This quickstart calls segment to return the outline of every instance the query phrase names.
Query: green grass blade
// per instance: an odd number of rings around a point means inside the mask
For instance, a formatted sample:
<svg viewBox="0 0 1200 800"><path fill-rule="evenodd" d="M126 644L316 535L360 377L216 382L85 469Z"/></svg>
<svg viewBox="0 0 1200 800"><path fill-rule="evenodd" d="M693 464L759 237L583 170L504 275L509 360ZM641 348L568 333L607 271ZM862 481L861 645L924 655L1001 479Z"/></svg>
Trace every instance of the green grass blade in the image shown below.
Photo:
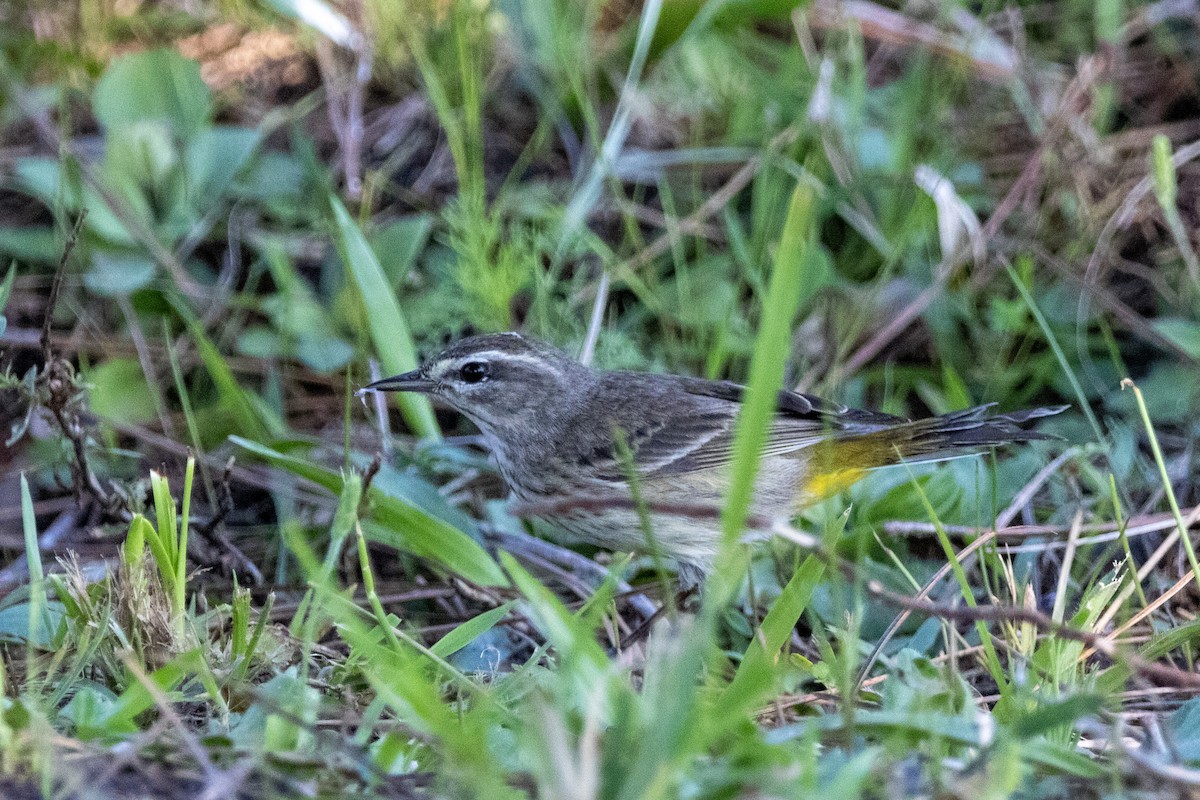
<svg viewBox="0 0 1200 800"><path fill-rule="evenodd" d="M528 603L530 619L538 626L544 636L564 657L569 658L586 670L594 672L597 679L608 660L592 632L576 615L572 614L552 592L529 573L508 553L500 552L500 560L516 587L523 595Z"/></svg>
<svg viewBox="0 0 1200 800"><path fill-rule="evenodd" d="M192 336L201 359L215 387L223 409L232 416L240 433L255 439L262 439L280 435L286 430L283 421L269 413L265 404L253 400L248 391L241 386L228 363L207 334L201 324L182 299L171 297L173 307L180 315Z"/></svg>
<svg viewBox="0 0 1200 800"><path fill-rule="evenodd" d="M733 680L724 692L717 706L716 715L724 717L740 716L752 710L752 705L774 688L776 662L794 627L810 601L825 572L825 562L810 554L792 576L768 612L746 652Z"/></svg>
<svg viewBox="0 0 1200 800"><path fill-rule="evenodd" d="M446 659L491 629L503 619L515 605L516 601L510 601L480 614L460 624L432 645L429 649L433 654Z"/></svg>
<svg viewBox="0 0 1200 800"><path fill-rule="evenodd" d="M746 399L736 424L730 487L722 515L722 527L725 543L722 556L728 553L742 531L749 513L759 466L759 455L766 441L768 427L776 405L776 394L782 384L784 365L790 356L792 323L797 310L804 273L812 258L816 195L812 186L800 183L793 191L781 239L765 297L761 323L751 362ZM729 570L722 568L721 558L706 591L706 601L717 607L725 605L734 588Z"/></svg>
<svg viewBox="0 0 1200 800"><path fill-rule="evenodd" d="M1132 390L1146 431L1165 494L1179 533L1182 544L1191 570L1198 587L1200 587L1200 567L1190 535L1174 492L1163 454L1141 391L1131 379L1125 378L1121 383L1122 389L1128 388Z"/></svg>
<svg viewBox="0 0 1200 800"><path fill-rule="evenodd" d="M977 604L972 587L939 516L921 484L910 472L911 483L935 529L937 538L958 585L964 602L973 609ZM987 668L996 682L1001 696L1008 693L1009 681L1000 662L991 633L984 622L976 621L975 627L980 639Z"/></svg>
<svg viewBox="0 0 1200 800"><path fill-rule="evenodd" d="M371 339L381 363L388 374L397 374L414 369L418 363L415 346L409 327L378 260L361 231L339 199L331 195L329 201L334 223L333 232L339 255L362 301ZM421 395L412 393L397 393L395 397L407 422L418 435L429 438L439 438L440 433L428 399Z"/></svg>
<svg viewBox="0 0 1200 800"><path fill-rule="evenodd" d="M45 612L47 605L43 565L41 560L40 547L33 504L27 480L23 472L20 477L21 495L21 506L24 540L30 583L28 625L26 643L26 681L32 681L36 674L36 662L32 642L41 639L36 631L47 626Z"/></svg>
<svg viewBox="0 0 1200 800"><path fill-rule="evenodd" d="M178 532L178 551L176 555L176 608L181 610L186 607L185 594L187 579L187 551L189 532L190 505L196 464L194 457L189 457L186 465Z"/></svg>
<svg viewBox="0 0 1200 800"><path fill-rule="evenodd" d="M363 528L369 539L431 560L473 582L487 586L507 586L507 579L496 563L480 545L466 533L373 485L369 491L373 520L364 521ZM337 472L298 458L284 454L262 444L235 436L229 438L233 443L278 467L315 482L336 495L342 492L344 480Z"/></svg>
<svg viewBox="0 0 1200 800"><path fill-rule="evenodd" d="M1093 430L1097 442L1104 443L1108 441L1101 426L1092 409L1078 377L1068 361L1066 355L1037 304L1032 294L1014 268L1007 263L1005 266L1009 276L1041 330L1070 383L1079 405Z"/></svg>

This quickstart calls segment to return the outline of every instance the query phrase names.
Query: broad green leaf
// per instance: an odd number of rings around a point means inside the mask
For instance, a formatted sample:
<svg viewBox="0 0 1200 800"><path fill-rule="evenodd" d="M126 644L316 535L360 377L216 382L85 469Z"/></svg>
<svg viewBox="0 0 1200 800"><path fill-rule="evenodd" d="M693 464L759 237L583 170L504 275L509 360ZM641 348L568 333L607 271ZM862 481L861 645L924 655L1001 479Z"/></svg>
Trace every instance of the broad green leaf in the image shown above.
<svg viewBox="0 0 1200 800"><path fill-rule="evenodd" d="M17 189L37 199L49 208L60 208L72 214L87 209L85 228L113 245L136 246L137 242L100 196L86 186L81 192L64 178L59 162L49 157L32 156L18 160L13 170L13 175ZM57 244L51 261L56 261L61 251L61 244Z"/></svg>
<svg viewBox="0 0 1200 800"><path fill-rule="evenodd" d="M372 249L340 200L331 194L329 200L334 222L334 236L340 256L364 306L372 342L386 372L396 374L415 369L418 363L414 342L396 297ZM428 399L422 395L398 392L395 396L406 419L415 432L424 437L439 438L440 433Z"/></svg>
<svg viewBox="0 0 1200 800"><path fill-rule="evenodd" d="M394 289L398 289L427 243L433 227L433 217L428 214L420 214L399 219L374 232L369 238L369 242L390 284Z"/></svg>
<svg viewBox="0 0 1200 800"><path fill-rule="evenodd" d="M133 122L123 127L118 135L109 136L106 147L104 171L111 184L118 185L123 181L130 181L130 186L162 193L170 177L177 173L180 162L180 154L170 126L166 120L150 119Z"/></svg>
<svg viewBox="0 0 1200 800"><path fill-rule="evenodd" d="M1194 358L1200 359L1200 322L1190 320L1182 318L1160 318L1151 323L1157 332L1171 341Z"/></svg>
<svg viewBox="0 0 1200 800"><path fill-rule="evenodd" d="M0 254L6 255L25 263L55 263L61 254L62 244L61 238L55 230L49 227L18 227L0 226Z"/></svg>
<svg viewBox="0 0 1200 800"><path fill-rule="evenodd" d="M212 94L201 77L199 65L171 49L159 49L120 56L111 62L100 79L93 94L93 109L97 118L111 135L134 123L150 120L166 122L175 135L188 139L209 125L213 111Z"/></svg>
<svg viewBox="0 0 1200 800"><path fill-rule="evenodd" d="M30 626L30 605L26 603L17 603L0 609L0 640L32 644L43 648L51 646L53 632L57 629L65 613L63 604L56 602L47 602L42 612L42 624L35 626L33 636L29 636Z"/></svg>
<svg viewBox="0 0 1200 800"><path fill-rule="evenodd" d="M1191 764L1200 764L1200 698L1193 697L1184 703L1167 718L1166 727L1172 738L1171 744L1182 760Z"/></svg>
<svg viewBox="0 0 1200 800"><path fill-rule="evenodd" d="M103 419L122 424L138 424L152 421L156 416L156 410L150 390L139 362L135 359L110 359L88 370L87 377L93 388L89 394L90 409Z"/></svg>
<svg viewBox="0 0 1200 800"><path fill-rule="evenodd" d="M482 547L466 533L429 514L405 500L385 493L379 487L372 485L369 494L372 504L372 518L363 522L363 530L369 539L434 561L469 580L486 586L507 585L503 572ZM265 445L233 435L230 441L276 466L312 481L335 494L341 494L343 477L334 471L306 460L285 454Z"/></svg>
<svg viewBox="0 0 1200 800"><path fill-rule="evenodd" d="M188 142L185 158L190 191L197 208L204 212L226 194L239 171L249 162L259 144L260 136L257 130L231 126L219 126L202 130Z"/></svg>

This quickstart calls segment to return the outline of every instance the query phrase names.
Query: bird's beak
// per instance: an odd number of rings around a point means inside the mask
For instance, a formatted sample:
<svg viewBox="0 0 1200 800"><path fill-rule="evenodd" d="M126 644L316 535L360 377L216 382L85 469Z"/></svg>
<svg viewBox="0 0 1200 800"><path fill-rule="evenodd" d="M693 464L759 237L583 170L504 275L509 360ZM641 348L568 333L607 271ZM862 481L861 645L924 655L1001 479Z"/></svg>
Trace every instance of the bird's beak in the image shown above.
<svg viewBox="0 0 1200 800"><path fill-rule="evenodd" d="M361 391L410 392L430 393L436 388L436 383L422 376L419 370L415 370L377 381L365 386Z"/></svg>

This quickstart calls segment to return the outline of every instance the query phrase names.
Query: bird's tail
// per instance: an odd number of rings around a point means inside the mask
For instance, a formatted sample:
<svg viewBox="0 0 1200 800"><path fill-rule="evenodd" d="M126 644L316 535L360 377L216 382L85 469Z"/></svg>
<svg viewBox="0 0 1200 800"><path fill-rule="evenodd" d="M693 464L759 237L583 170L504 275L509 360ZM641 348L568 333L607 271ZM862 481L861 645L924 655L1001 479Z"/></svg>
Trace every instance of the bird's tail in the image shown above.
<svg viewBox="0 0 1200 800"><path fill-rule="evenodd" d="M975 452L991 447L1027 441L1055 439L1059 437L1032 429L1028 427L1039 419L1059 414L1069 406L1044 407L1002 414L988 414L994 403L926 419L904 422L879 432L884 439L892 443L894 460L890 463L940 457L965 452Z"/></svg>
<svg viewBox="0 0 1200 800"><path fill-rule="evenodd" d="M994 403L930 418L913 420L867 412L851 411L843 415L837 433L816 447L806 476L802 502L806 504L834 494L859 480L870 470L901 463L920 463L981 452L991 447L1036 440L1051 440L1059 437L1029 428L1039 419L1059 414L1069 406L1043 407L1002 414L988 414Z"/></svg>

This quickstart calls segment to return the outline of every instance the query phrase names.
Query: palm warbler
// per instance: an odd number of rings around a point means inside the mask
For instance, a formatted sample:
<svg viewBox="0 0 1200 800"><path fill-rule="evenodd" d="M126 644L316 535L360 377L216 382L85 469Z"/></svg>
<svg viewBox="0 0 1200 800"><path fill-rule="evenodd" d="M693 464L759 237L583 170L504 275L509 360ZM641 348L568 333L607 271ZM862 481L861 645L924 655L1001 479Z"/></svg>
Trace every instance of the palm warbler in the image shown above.
<svg viewBox="0 0 1200 800"><path fill-rule="evenodd" d="M572 537L611 550L647 550L647 536L630 501L630 478L652 519L652 539L662 553L677 560L682 583L697 583L711 567L722 537L716 520L669 512L670 507L720 507L729 483L734 428L745 388L735 383L669 375L593 370L554 348L516 333L474 336L454 344L416 370L370 384L366 390L423 392L442 399L477 424L506 483L521 502L549 505L552 501L589 498L600 502L567 503L547 521ZM762 461L751 512L761 519L791 518L803 507L848 487L872 469L906 460L926 460L1013 442L1052 438L1019 426L1062 411L1066 406L988 415L988 405L917 421L845 407L807 395L780 390ZM605 505L605 497L625 501Z"/></svg>

